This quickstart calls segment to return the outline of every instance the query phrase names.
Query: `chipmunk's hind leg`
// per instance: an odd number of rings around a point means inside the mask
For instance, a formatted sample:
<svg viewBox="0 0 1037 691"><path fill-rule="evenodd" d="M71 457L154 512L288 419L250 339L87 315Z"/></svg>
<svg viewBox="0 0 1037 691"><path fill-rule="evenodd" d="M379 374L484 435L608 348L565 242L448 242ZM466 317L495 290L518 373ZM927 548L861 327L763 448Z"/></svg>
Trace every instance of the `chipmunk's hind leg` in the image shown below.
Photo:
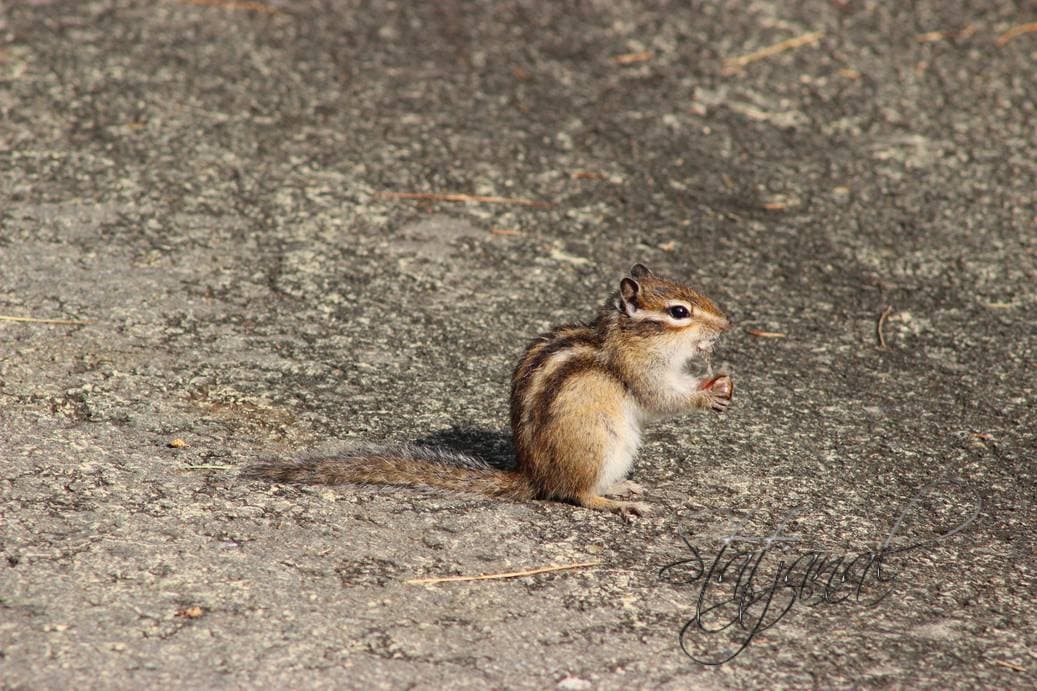
<svg viewBox="0 0 1037 691"><path fill-rule="evenodd" d="M628 475L640 442L640 409L629 400L622 384L609 372L599 367L595 360L576 368L577 362L565 381L552 389L547 387L543 406L547 413L544 425L533 432L541 453L535 457L538 462L534 469L542 496L570 502L586 508L628 516L648 514L649 506L642 503L609 499L601 496L611 486Z"/></svg>
<svg viewBox="0 0 1037 691"><path fill-rule="evenodd" d="M615 483L601 493L607 497L634 497L642 495L645 493L644 487L638 483L628 479Z"/></svg>

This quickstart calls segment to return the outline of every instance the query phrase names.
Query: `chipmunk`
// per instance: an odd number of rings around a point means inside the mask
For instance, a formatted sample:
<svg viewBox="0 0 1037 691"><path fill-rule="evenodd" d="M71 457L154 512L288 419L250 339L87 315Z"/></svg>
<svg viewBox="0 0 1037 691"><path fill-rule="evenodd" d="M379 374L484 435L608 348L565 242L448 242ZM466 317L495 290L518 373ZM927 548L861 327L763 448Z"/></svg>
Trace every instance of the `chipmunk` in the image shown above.
<svg viewBox="0 0 1037 691"><path fill-rule="evenodd" d="M565 502L596 510L641 515L649 510L646 504L605 498L608 489L628 475L640 444L643 423L654 418L695 409L727 410L735 390L730 376L699 377L687 371L690 362L708 357L719 334L729 329L729 322L713 302L686 285L658 277L642 264L635 264L591 324L564 325L536 338L525 350L511 378L510 418L517 463L513 470L503 470L471 456L409 445L381 447L359 443L342 453L291 460L266 460L244 469L245 478L309 484L381 484L439 488L523 500L541 499Z"/></svg>

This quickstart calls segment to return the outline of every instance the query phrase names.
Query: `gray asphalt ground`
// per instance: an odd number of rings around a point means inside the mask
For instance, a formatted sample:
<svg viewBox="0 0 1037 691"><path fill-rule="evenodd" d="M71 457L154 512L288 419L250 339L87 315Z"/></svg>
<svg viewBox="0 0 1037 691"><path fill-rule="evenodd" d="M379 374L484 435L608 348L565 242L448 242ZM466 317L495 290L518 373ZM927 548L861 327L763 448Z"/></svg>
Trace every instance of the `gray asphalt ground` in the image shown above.
<svg viewBox="0 0 1037 691"><path fill-rule="evenodd" d="M0 26L0 315L85 323L0 322L0 688L775 688L836 687L1025 688L1037 685L1037 482L1037 204L1037 33L1024 30L1037 11L1029 2L318 2L5 0ZM507 460L507 380L527 340L553 324L589 318L635 260L702 287L737 323L720 348L738 387L728 415L687 416L652 426L634 473L655 513L629 521L568 506L373 488L297 488L238 480L243 464L356 439L425 442ZM739 519L738 537L765 536L785 519L798 542L776 542L766 562L813 552L850 555L934 540L887 558L881 603L825 602L820 580L730 663L701 665L678 642L703 592L691 565L659 570L689 556L684 534L709 564ZM683 642L696 658L714 657L750 632L763 600L718 634L691 627ZM589 566L516 578L417 585L407 579L488 574L589 562ZM402 200L390 192L499 196L509 203ZM707 594L738 585L732 568Z"/></svg>

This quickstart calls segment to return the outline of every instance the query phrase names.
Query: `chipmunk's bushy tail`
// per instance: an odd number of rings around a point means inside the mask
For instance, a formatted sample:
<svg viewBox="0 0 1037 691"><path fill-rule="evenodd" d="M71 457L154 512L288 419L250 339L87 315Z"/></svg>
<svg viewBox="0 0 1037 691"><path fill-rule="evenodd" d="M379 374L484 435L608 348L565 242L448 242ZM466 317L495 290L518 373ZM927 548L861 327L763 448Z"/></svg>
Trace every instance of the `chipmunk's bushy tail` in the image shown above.
<svg viewBox="0 0 1037 691"><path fill-rule="evenodd" d="M519 473L497 468L475 457L434 448L409 445L382 446L367 444L353 444L335 452L324 452L293 459L265 459L242 470L243 478L302 484L377 484L442 489L522 500L535 499L535 493L527 480Z"/></svg>

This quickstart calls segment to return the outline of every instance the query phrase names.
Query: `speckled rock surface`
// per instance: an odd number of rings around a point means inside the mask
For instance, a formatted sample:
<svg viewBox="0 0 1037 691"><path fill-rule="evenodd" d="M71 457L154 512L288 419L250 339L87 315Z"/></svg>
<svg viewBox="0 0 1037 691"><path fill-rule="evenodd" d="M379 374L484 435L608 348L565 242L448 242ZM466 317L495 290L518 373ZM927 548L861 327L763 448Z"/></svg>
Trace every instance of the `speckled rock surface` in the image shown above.
<svg viewBox="0 0 1037 691"><path fill-rule="evenodd" d="M184 687L465 688L1029 687L1037 683L1037 481L1037 158L1037 33L1004 33L1036 18L1021 2L757 2L719 3L36 1L0 5L0 315L89 321L78 325L0 322L0 686L11 689ZM505 458L509 370L528 339L550 325L587 318L635 260L703 287L738 323L720 350L738 384L730 413L665 421L651 428L634 474L656 512L630 522L561 505L369 488L297 488L238 481L237 469L262 454L287 454L346 439L421 441ZM587 561L598 565L507 580L412 585L408 578L496 573ZM431 202L387 197L385 192L457 193L535 200L547 205ZM846 584L818 569L784 581L779 562L823 554ZM801 45L733 67L727 60L805 35ZM849 569L853 557L885 548L884 569ZM703 665L686 655L715 661L747 640L752 644L725 665ZM770 536L781 522L793 542L734 539ZM893 554L911 545L965 524L955 535ZM704 578L718 554L725 579ZM752 579L737 567L760 562Z"/></svg>

